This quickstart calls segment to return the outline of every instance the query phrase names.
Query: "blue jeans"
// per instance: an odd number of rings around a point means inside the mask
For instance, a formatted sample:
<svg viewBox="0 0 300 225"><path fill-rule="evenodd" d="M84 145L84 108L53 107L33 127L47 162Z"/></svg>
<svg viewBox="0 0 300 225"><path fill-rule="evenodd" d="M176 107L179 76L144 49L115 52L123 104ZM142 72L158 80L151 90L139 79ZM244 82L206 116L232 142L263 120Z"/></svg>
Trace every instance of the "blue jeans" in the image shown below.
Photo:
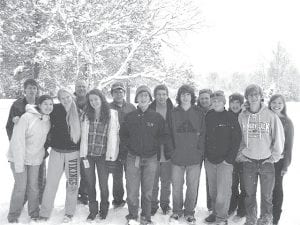
<svg viewBox="0 0 300 225"><path fill-rule="evenodd" d="M173 212L181 216L184 213L184 215L194 215L195 211L194 210L196 206L200 175L201 169L199 164L192 165L188 166L179 166L172 163L172 186L173 194L172 192L173 202ZM184 205L184 212L183 210L183 190L184 178L184 174L186 174L186 191Z"/></svg>
<svg viewBox="0 0 300 225"><path fill-rule="evenodd" d="M161 182L160 189L160 206L161 208L165 208L169 206L170 201L171 187L171 183L172 165L170 159L169 161L163 162L158 163L158 168L156 173L155 178L152 196L152 208L157 209L158 209L158 205L159 201L158 202L159 182L159 177L160 179L160 184Z"/></svg>
<svg viewBox="0 0 300 225"><path fill-rule="evenodd" d="M264 163L263 165L263 160L252 160L251 162L247 161L248 162L243 162L243 176L245 184L246 196L245 200L246 214L247 221L251 224L255 224L257 219L257 205L256 196L258 176L260 180L261 192L261 206L260 204L261 212L261 218L269 218L272 222L272 196L275 179L275 171L273 163Z"/></svg>
<svg viewBox="0 0 300 225"><path fill-rule="evenodd" d="M98 180L100 189L100 195L101 193L100 200L101 198L100 206L100 210L102 210L104 214L107 214L109 206L108 197L109 197L108 180L108 174L109 176L108 169L105 163L105 154L101 156L87 156L87 159L89 163L89 168L85 168L84 170L85 174L85 178L87 182L88 191L89 205L89 209L91 213L98 213L98 204L96 194L96 174L95 169L97 169Z"/></svg>
<svg viewBox="0 0 300 225"><path fill-rule="evenodd" d="M232 193L231 200L230 204L229 211L233 212L236 208L237 210L237 215L242 216L243 216L246 214L245 210L245 206L244 202L246 194L244 185L243 174L243 164L241 163L237 163L235 162L233 166L234 166L233 170L232 179Z"/></svg>
<svg viewBox="0 0 300 225"><path fill-rule="evenodd" d="M117 161L106 161L106 164L110 173L112 173L113 179L113 204L118 204L122 203L124 195L123 175L123 169L124 165L120 162L122 161L115 160Z"/></svg>
<svg viewBox="0 0 300 225"><path fill-rule="evenodd" d="M139 200L139 190L141 184L141 206L142 210L141 215L147 219L145 220L151 220L151 204L152 194L155 176L158 167L157 154L149 158L143 158L132 155L129 153L127 157L126 166L126 181L127 197L127 201L129 213L133 218L138 218Z"/></svg>
<svg viewBox="0 0 300 225"><path fill-rule="evenodd" d="M225 221L228 216L228 212L232 190L231 192L232 182L232 177L233 165L229 164L229 165L222 162L218 164L214 164L206 160L205 162L205 166L207 174L209 187L209 192L212 202L212 207L213 213L216 217L218 221Z"/></svg>
<svg viewBox="0 0 300 225"><path fill-rule="evenodd" d="M10 204L9 213L7 217L9 222L18 219L22 211L25 197L26 189L27 191L28 205L28 212L29 216L34 217L38 217L39 213L39 197L38 178L39 170L40 166L32 166L26 165L24 172L20 173L16 173L15 170L14 163L11 163L11 168L14 178L15 182L11 197Z"/></svg>

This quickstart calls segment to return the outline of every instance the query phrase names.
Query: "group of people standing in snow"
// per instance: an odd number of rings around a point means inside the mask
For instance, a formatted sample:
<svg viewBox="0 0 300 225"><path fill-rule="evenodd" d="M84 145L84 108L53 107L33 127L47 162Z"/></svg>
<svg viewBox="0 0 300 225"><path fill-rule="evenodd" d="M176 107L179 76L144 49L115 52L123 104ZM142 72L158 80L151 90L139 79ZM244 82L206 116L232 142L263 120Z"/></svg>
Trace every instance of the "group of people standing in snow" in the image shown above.
<svg viewBox="0 0 300 225"><path fill-rule="evenodd" d="M108 179L110 172L113 176L113 208L123 207L127 201L129 214L125 217L129 224L139 219L140 225L152 224L151 217L161 208L162 213L166 215L171 211L170 220L178 220L182 217L189 223L194 224L196 220L194 215L197 202L201 168L204 163L207 185L207 206L210 213L205 222L219 225L228 223L228 216L236 212L238 218L246 217L245 225L263 225L278 224L280 217L283 199L282 179L290 164L293 141L293 125L286 113L286 104L283 95L272 95L267 108L264 104L263 90L257 85L253 84L246 87L244 96L236 92L229 96L229 110L225 109L226 99L223 91L200 90L197 98L193 87L189 85L182 85L177 92L175 108L169 97L168 88L164 85L157 85L152 93L148 86L142 85L137 88L134 100L138 108L124 100L126 90L123 83L115 82L111 87L113 102L108 103L104 94L98 89L88 90L86 82L82 80L76 81L74 94L66 89L60 89L57 94L60 103L55 104L49 95L38 96L38 84L34 79L27 79L24 84L24 97L15 101L11 107L6 127L10 142L8 154L8 158L15 181L8 216L8 222L17 223L24 205L28 200L28 213L32 220L47 221L51 215L58 186L64 171L67 179L64 222L70 222L75 213L77 203L89 204L89 214L86 221L93 221L98 217L105 220L109 211L109 192ZM261 216L257 219L256 193L259 176L261 187ZM97 200L96 185L96 173L99 184L100 193L100 205ZM123 174L125 170L127 200L124 200ZM49 154L47 173L45 159ZM186 193L182 194L184 182L186 186ZM141 212L139 217L140 201L141 192ZM50 155L46 149L51 148ZM172 193L172 209L170 203Z"/></svg>

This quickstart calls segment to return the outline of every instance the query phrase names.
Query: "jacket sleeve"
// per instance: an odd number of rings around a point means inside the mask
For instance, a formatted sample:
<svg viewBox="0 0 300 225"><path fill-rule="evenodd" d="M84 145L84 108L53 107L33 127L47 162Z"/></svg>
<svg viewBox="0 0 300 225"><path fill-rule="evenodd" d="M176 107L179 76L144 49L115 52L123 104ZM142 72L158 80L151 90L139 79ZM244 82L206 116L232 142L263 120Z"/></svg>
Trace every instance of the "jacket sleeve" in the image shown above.
<svg viewBox="0 0 300 225"><path fill-rule="evenodd" d="M170 143L171 139L170 136L170 132L166 122L162 116L160 115L159 114L158 124L159 128L158 129L158 135L159 145L164 145L164 151L165 157L167 160L171 158L171 153L172 149L170 147Z"/></svg>
<svg viewBox="0 0 300 225"><path fill-rule="evenodd" d="M198 139L198 143L197 147L201 152L202 150L202 157L204 157L205 149L206 130L206 124L205 120L206 116L201 111L200 116L201 114L200 122L200 126L199 124L200 128L199 129L200 133Z"/></svg>
<svg viewBox="0 0 300 225"><path fill-rule="evenodd" d="M129 148L129 138L130 136L128 128L128 116L126 115L123 122L120 126L119 137L120 135L120 146L119 151L118 160L125 160L127 156Z"/></svg>
<svg viewBox="0 0 300 225"><path fill-rule="evenodd" d="M241 132L241 139L237 154L236 159L237 162L241 162L245 160L242 160L245 158L242 152L247 146L246 145L245 138L243 134L243 129L242 118L241 113L238 118L238 121Z"/></svg>
<svg viewBox="0 0 300 225"><path fill-rule="evenodd" d="M240 145L242 137L241 133L241 129L237 119L235 118L231 118L232 122L231 130L232 134L231 135L231 143L230 152L227 156L225 160L227 162L231 164L233 164L237 155Z"/></svg>
<svg viewBox="0 0 300 225"><path fill-rule="evenodd" d="M13 156L15 169L16 173L20 173L24 172L25 164L26 138L26 132L28 124L26 117L22 116L24 117L21 117L17 124L14 126L10 146L12 153Z"/></svg>
<svg viewBox="0 0 300 225"><path fill-rule="evenodd" d="M287 125L285 131L285 136L284 153L284 162L283 169L286 170L288 170L287 169L291 163L292 157L293 140L294 138L294 127L292 121L289 119L287 119Z"/></svg>
<svg viewBox="0 0 300 225"><path fill-rule="evenodd" d="M282 123L277 115L274 114L272 126L272 140L271 153L271 157L274 163L280 160L284 147L285 140L284 129Z"/></svg>
<svg viewBox="0 0 300 225"><path fill-rule="evenodd" d="M6 129L7 135L9 139L10 140L11 140L13 131L14 124L12 120L15 116L19 116L18 115L15 105L14 107L14 104L13 104L10 109L9 115L6 125Z"/></svg>

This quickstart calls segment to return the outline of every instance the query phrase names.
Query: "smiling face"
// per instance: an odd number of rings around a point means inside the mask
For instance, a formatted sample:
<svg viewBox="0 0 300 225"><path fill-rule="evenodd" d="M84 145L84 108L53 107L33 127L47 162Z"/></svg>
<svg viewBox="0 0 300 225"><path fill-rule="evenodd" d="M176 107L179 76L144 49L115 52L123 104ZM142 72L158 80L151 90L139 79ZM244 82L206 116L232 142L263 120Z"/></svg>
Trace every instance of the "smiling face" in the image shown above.
<svg viewBox="0 0 300 225"><path fill-rule="evenodd" d="M191 104L191 100L192 98L191 93L185 92L186 93L182 93L180 96L180 100L183 106L184 105L189 105Z"/></svg>
<svg viewBox="0 0 300 225"><path fill-rule="evenodd" d="M98 95L92 94L90 94L89 97L89 99L88 99L90 103L90 104L95 111L98 110L100 110L102 103L101 99Z"/></svg>
<svg viewBox="0 0 300 225"><path fill-rule="evenodd" d="M281 115L282 114L282 110L283 110L285 106L284 102L281 97L279 97L275 99L270 103L270 106L271 110L277 114L277 115Z"/></svg>
<svg viewBox="0 0 300 225"><path fill-rule="evenodd" d="M217 97L216 97L214 98L213 98L211 102L212 102L212 107L216 112L220 112L224 111L224 101L221 99Z"/></svg>
<svg viewBox="0 0 300 225"><path fill-rule="evenodd" d="M117 103L122 103L124 99L125 95L125 91L123 89L119 88L112 91L112 93L113 101Z"/></svg>
<svg viewBox="0 0 300 225"><path fill-rule="evenodd" d="M76 95L80 97L84 97L86 95L87 91L87 85L85 81L81 80L79 81L77 81L75 87L75 91Z"/></svg>
<svg viewBox="0 0 300 225"><path fill-rule="evenodd" d="M158 102L162 105L165 105L167 101L168 97L168 95L166 90L157 90L155 98L156 98L157 102Z"/></svg>
<svg viewBox="0 0 300 225"><path fill-rule="evenodd" d="M29 84L28 84L24 90L26 98L27 97L35 98L37 94L38 90L36 86Z"/></svg>
<svg viewBox="0 0 300 225"><path fill-rule="evenodd" d="M201 93L198 98L200 105L204 108L209 108L211 104L210 94L206 93Z"/></svg>
<svg viewBox="0 0 300 225"><path fill-rule="evenodd" d="M58 98L61 103L65 108L67 111L70 109L73 99L72 101L72 97L68 92L64 91L61 91L58 96Z"/></svg>
<svg viewBox="0 0 300 225"><path fill-rule="evenodd" d="M232 100L234 101L230 101L229 106L230 110L235 113L239 113L241 109L241 105L239 100Z"/></svg>
<svg viewBox="0 0 300 225"><path fill-rule="evenodd" d="M148 106L150 102L150 96L148 92L146 91L142 91L144 92L140 92L137 96L137 101L139 108L145 109L144 108L148 107Z"/></svg>
<svg viewBox="0 0 300 225"><path fill-rule="evenodd" d="M41 102L38 106L39 109L41 114L49 115L53 110L53 103L52 99L48 99L44 100L42 103Z"/></svg>

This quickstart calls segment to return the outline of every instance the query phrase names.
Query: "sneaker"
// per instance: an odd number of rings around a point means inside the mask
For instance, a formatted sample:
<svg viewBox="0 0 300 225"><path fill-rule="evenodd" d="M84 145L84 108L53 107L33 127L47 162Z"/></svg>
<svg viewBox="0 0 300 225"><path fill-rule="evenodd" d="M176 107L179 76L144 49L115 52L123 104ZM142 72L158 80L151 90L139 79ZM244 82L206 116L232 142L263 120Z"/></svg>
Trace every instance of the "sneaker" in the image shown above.
<svg viewBox="0 0 300 225"><path fill-rule="evenodd" d="M71 222L73 216L71 215L65 214L62 222L64 223L68 223Z"/></svg>
<svg viewBox="0 0 300 225"><path fill-rule="evenodd" d="M8 223L18 223L18 219L10 219L9 218Z"/></svg>
<svg viewBox="0 0 300 225"><path fill-rule="evenodd" d="M127 224L129 225L132 224L138 224L137 219L137 217L135 217L130 214L126 215L125 217L127 221L126 225Z"/></svg>
<svg viewBox="0 0 300 225"><path fill-rule="evenodd" d="M175 213L174 213L170 216L170 220L179 220L180 216L179 214Z"/></svg>
<svg viewBox="0 0 300 225"><path fill-rule="evenodd" d="M195 224L196 220L194 216L192 215L188 215L184 216L185 220L190 224Z"/></svg>
<svg viewBox="0 0 300 225"><path fill-rule="evenodd" d="M39 216L38 219L38 221L44 222L48 221L49 218L47 217Z"/></svg>
<svg viewBox="0 0 300 225"><path fill-rule="evenodd" d="M161 207L162 211L164 215L168 214L171 209L172 208L168 205L166 206Z"/></svg>
<svg viewBox="0 0 300 225"><path fill-rule="evenodd" d="M246 218L246 223L245 221L244 225L256 225L256 219L250 219Z"/></svg>
<svg viewBox="0 0 300 225"><path fill-rule="evenodd" d="M95 219L97 215L97 213L90 213L87 218L87 221L91 221L95 220Z"/></svg>
<svg viewBox="0 0 300 225"><path fill-rule="evenodd" d="M106 219L108 213L108 209L100 209L99 214L100 219L102 220Z"/></svg>
<svg viewBox="0 0 300 225"><path fill-rule="evenodd" d="M147 217L141 216L140 221L140 225L153 225L153 222L150 220L152 219L148 220L145 218Z"/></svg>
<svg viewBox="0 0 300 225"><path fill-rule="evenodd" d="M77 200L79 204L88 205L88 196L86 195L79 195L77 199Z"/></svg>
<svg viewBox="0 0 300 225"><path fill-rule="evenodd" d="M228 221L226 220L224 221L220 221L215 223L215 225L228 225Z"/></svg>
<svg viewBox="0 0 300 225"><path fill-rule="evenodd" d="M124 207L124 206L126 203L126 201L122 200L121 201L117 201L113 200L112 203L113 207L116 208L120 208Z"/></svg>
<svg viewBox="0 0 300 225"><path fill-rule="evenodd" d="M270 217L266 216L262 217L257 220L257 225L271 225L272 223L272 219Z"/></svg>
<svg viewBox="0 0 300 225"><path fill-rule="evenodd" d="M35 222L39 220L39 217L37 216L32 216L30 217L32 221L36 221Z"/></svg>
<svg viewBox="0 0 300 225"><path fill-rule="evenodd" d="M151 208L151 216L154 216L156 213L158 209L156 206L155 208Z"/></svg>
<svg viewBox="0 0 300 225"><path fill-rule="evenodd" d="M234 214L235 210L231 209L228 211L228 216L232 216Z"/></svg>
<svg viewBox="0 0 300 225"><path fill-rule="evenodd" d="M214 214L210 214L209 216L205 218L205 222L209 223L213 223L216 222L216 216Z"/></svg>

